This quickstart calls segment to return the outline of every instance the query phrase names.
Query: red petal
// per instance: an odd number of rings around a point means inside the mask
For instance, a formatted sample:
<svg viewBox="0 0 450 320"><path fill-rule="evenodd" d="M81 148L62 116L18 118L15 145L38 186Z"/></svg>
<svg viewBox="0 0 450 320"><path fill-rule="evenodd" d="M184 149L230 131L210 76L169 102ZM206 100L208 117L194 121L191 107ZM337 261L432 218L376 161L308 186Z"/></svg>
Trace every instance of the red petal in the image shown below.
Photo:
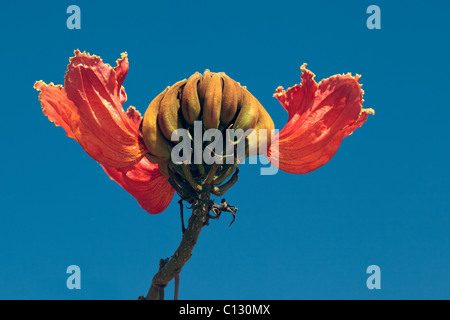
<svg viewBox="0 0 450 320"><path fill-rule="evenodd" d="M76 106L68 99L64 89L61 85L55 86L52 82L48 85L41 81L37 81L34 86L35 90L41 91L39 95L39 99L41 102L43 113L49 117L47 118L57 126L61 126L66 132L67 136L76 140L70 122L79 121L78 115L76 113Z"/></svg>
<svg viewBox="0 0 450 320"><path fill-rule="evenodd" d="M125 103L125 102L127 98L124 87L122 85L126 76L128 72L129 66L128 58L126 53L121 53L121 59L116 60L116 66L114 70L116 74L118 84L118 88L120 88L119 95L121 104Z"/></svg>
<svg viewBox="0 0 450 320"><path fill-rule="evenodd" d="M136 128L139 128L142 118L142 116L139 111L134 108L136 107L130 106L127 110L127 115L128 117L133 123Z"/></svg>
<svg viewBox="0 0 450 320"><path fill-rule="evenodd" d="M133 166L125 168L114 168L105 166L101 166L113 181L114 180L136 199L142 208L151 214L156 214L165 210L170 203L174 194L174 190L170 185L165 177L161 173L158 168L158 165L151 163L144 157L139 163Z"/></svg>
<svg viewBox="0 0 450 320"><path fill-rule="evenodd" d="M289 119L286 125L274 139L274 142L268 152L268 156L272 163L276 164L281 170L292 173L307 173L316 169L328 162L338 150L343 138L349 135L366 121L368 114L374 114L373 109L362 109L362 98L363 90L358 82L359 76L354 77L349 74L345 75L336 75L323 80L318 85L314 79L314 74L302 66L301 86L297 85L285 91L279 86L275 96L289 113ZM276 151L276 141L279 145Z"/></svg>
<svg viewBox="0 0 450 320"><path fill-rule="evenodd" d="M147 151L138 133L138 127L133 119L128 117L121 104L126 98L122 84L128 69L128 61L125 55L119 60L115 69L109 65L103 63L99 57L75 51L75 57L71 58L65 78L65 87L51 85L47 85L41 81L35 84L35 88L41 91L39 98L42 104L44 114L48 116L50 120L61 126L65 129L68 136L74 138L92 158L104 165L115 167L129 167L140 161Z"/></svg>

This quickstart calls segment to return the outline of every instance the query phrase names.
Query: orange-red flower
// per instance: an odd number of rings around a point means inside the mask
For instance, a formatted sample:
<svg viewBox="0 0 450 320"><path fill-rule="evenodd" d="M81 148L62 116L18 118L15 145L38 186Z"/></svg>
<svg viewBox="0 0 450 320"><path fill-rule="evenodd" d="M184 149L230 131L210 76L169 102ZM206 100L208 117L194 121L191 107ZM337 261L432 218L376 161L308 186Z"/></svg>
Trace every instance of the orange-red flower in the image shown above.
<svg viewBox="0 0 450 320"><path fill-rule="evenodd" d="M150 213L155 214L163 211L168 205L174 193L171 186L158 170L158 165L149 163L145 156L148 152L138 132L142 116L131 106L126 113L121 105L126 101L126 95L122 84L128 71L128 60L125 53L117 62L117 66L113 68L108 64L103 63L99 57L75 51L75 56L71 58L65 78L64 87L51 83L47 85L41 81L36 82L34 87L41 92L39 96L42 106L43 112L55 125L63 127L69 137L75 139L92 158L101 164L110 177L136 198L142 207Z"/></svg>
<svg viewBox="0 0 450 320"><path fill-rule="evenodd" d="M160 146L144 142L139 129L142 121L142 115L132 106L125 112L122 105L127 100L123 84L129 65L126 54L122 54L115 68L102 62L101 58L77 51L70 61L63 86L37 81L34 87L38 90L43 112L54 124L63 128L68 136L76 140L91 157L101 164L107 174L134 197L143 209L152 214L162 212L169 204L177 186L177 177L168 181L168 160L156 160L161 166L148 160L157 159L162 149L165 156L171 147L168 138L159 133L157 124L167 124L158 117L161 112L157 106L158 113L153 114L143 126L154 125L154 130L148 132L154 136L145 137L165 144L160 149L149 150ZM288 122L272 142L267 150L258 150L282 170L293 173L306 173L316 169L329 161L338 149L343 138L349 135L366 121L368 115L375 112L371 109L362 109L362 91L358 76L336 75L316 83L313 74L302 65L302 83L284 91L280 86L274 94L289 114ZM234 120L256 130L273 128L273 121L261 105L246 89L223 74L208 73L203 76L195 74L188 86L192 100L180 102L180 93L178 87L173 86L164 103L172 99L176 105L160 109L173 111L171 116L176 120L171 128L177 126L180 106L184 114L199 116L201 108L200 103L206 104L212 113L205 116L214 116L215 126L232 126ZM206 181L220 181L232 172L224 167L224 172L216 171L217 177ZM185 111L184 107L191 104L197 108ZM160 102L164 95L165 91L153 101ZM221 105L228 113L220 112ZM188 176L189 183L196 183Z"/></svg>
<svg viewBox="0 0 450 320"><path fill-rule="evenodd" d="M274 95L289 114L288 122L275 138L274 142L267 152L268 159L282 170L290 173L303 174L310 172L327 163L334 155L338 149L344 137L349 135L366 121L369 114L374 114L374 109L362 109L363 91L358 81L361 76L341 75L336 75L316 83L314 79L315 75L310 71L306 69L306 63L301 68L301 85L295 85L286 91L279 87Z"/></svg>

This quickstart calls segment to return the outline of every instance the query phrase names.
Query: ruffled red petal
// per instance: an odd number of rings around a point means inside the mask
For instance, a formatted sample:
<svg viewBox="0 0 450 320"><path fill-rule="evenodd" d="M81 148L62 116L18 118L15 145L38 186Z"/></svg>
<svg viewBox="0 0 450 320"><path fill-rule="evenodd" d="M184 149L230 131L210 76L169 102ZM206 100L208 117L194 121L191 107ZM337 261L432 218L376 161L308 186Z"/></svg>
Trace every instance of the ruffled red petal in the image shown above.
<svg viewBox="0 0 450 320"><path fill-rule="evenodd" d="M270 161L284 171L292 173L308 173L327 163L334 155L338 149L344 137L349 135L366 121L368 114L374 114L373 109L362 109L362 100L363 91L358 81L360 76L342 75L336 75L321 81L317 84L314 79L315 75L302 65L301 85L296 85L286 91L279 87L274 95L290 115L286 125L275 138L267 154Z"/></svg>
<svg viewBox="0 0 450 320"><path fill-rule="evenodd" d="M102 166L111 179L115 181L134 197L138 202L142 208L151 214L156 214L165 210L170 203L174 194L174 190L170 185L165 177L161 173L158 168L158 165L151 163L144 157L141 161L133 166L125 168L117 168Z"/></svg>
<svg viewBox="0 0 450 320"><path fill-rule="evenodd" d="M129 62L126 53L121 53L121 59L116 60L116 66L114 70L116 74L118 86L120 88L119 97L120 103L123 104L127 99L127 98L124 87L122 85L128 72L129 68Z"/></svg>
<svg viewBox="0 0 450 320"><path fill-rule="evenodd" d="M42 81L37 81L34 86L35 90L41 91L39 95L39 99L41 103L43 113L48 116L46 117L57 126L61 126L66 132L67 136L76 140L77 140L72 130L71 122L79 122L79 116L76 110L76 107L71 100L68 99L64 88L60 85L55 85L51 83L47 85Z"/></svg>
<svg viewBox="0 0 450 320"><path fill-rule="evenodd" d="M174 190L160 171L157 164L150 163L145 156L140 162L132 166L123 168L115 168L101 165L110 178L116 182L136 199L142 208L151 214L156 214L165 210L170 203L174 194ZM134 124L138 128L141 122L142 117L138 111L133 107L129 107L127 111L127 116Z"/></svg>
<svg viewBox="0 0 450 320"><path fill-rule="evenodd" d="M114 69L108 64L103 63L99 57L77 51L71 59L65 79L65 86L56 86L51 83L48 85L41 81L35 83L35 88L41 92L39 96L44 113L48 116L49 120L64 128L68 136L74 138L92 158L104 165L114 167L128 167L138 163L147 152L144 144L138 133L138 129L132 119L128 117L122 106L126 99L126 95L122 84L128 70L128 60L125 54L117 61L117 65Z"/></svg>

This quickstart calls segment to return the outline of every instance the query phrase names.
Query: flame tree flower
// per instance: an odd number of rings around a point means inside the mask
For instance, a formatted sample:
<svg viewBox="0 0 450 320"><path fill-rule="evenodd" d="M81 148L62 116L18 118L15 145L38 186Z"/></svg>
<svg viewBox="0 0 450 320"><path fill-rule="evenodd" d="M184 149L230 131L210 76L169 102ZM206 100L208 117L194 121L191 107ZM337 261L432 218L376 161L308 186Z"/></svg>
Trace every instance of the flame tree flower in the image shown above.
<svg viewBox="0 0 450 320"><path fill-rule="evenodd" d="M209 220L219 218L222 212L230 212L234 219L237 208L223 200L219 205L210 200L210 195L221 196L238 180L238 164L254 153L266 155L270 162L286 172L304 174L314 170L327 163L337 151L343 139L364 123L373 109L362 109L363 93L359 80L360 76L338 75L316 82L313 73L302 66L301 82L285 91L280 86L274 95L289 114L288 122L276 137L271 134L274 124L269 114L259 102L248 90L222 72L216 73L206 70L203 74L197 73L168 87L152 100L143 117L132 105L125 111L123 106L127 98L123 85L129 66L127 55L123 53L114 68L102 61L100 57L75 50L75 56L70 59L63 86L36 81L34 88L40 92L39 97L43 112L51 122L65 130L67 136L76 140L87 153L100 164L111 179L115 181L135 198L143 209L153 215L165 210L171 201L175 192L180 196L180 208L183 236L180 244L171 259L161 260L159 270L153 278L146 299L163 299L166 284L175 277L175 299L178 294L178 275L189 258L203 226L208 224ZM199 149L202 155L207 154L215 160L209 164L189 149L183 156L194 161L181 162L173 161L173 155L178 144L173 141L181 128L188 134L179 139L184 143L194 141L194 149ZM231 149L226 147L222 153L209 149L211 145L202 140L199 145L194 136L206 134L211 128L220 134L209 141L219 145L222 136L225 142L230 142L229 131L241 129L246 135L232 138ZM186 229L183 222L183 200L192 205L192 213ZM244 140L244 156L239 157L237 147ZM249 138L256 137L256 142Z"/></svg>

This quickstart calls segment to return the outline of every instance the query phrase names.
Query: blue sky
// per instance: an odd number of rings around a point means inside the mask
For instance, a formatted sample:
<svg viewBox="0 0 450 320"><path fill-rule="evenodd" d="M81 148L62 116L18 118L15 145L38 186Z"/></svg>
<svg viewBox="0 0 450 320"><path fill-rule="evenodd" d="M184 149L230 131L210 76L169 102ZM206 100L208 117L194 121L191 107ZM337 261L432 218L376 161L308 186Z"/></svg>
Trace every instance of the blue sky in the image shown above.
<svg viewBox="0 0 450 320"><path fill-rule="evenodd" d="M376 110L363 127L345 139L335 157L326 165L307 175L294 175L281 172L273 176L261 176L257 165L242 165L239 181L224 197L239 208L235 223L228 229L230 217L224 216L203 229L193 255L181 273L180 299L450 299L450 212L449 135L448 76L449 26L447 21L450 4L443 1L325 1L173 1L129 1L51 1L29 4L10 2L3 4L0 15L2 76L2 162L0 194L0 299L135 299L147 291L160 259L172 255L181 238L178 203L176 198L164 213L152 216L143 211L131 196L108 178L99 165L89 157L75 141L69 139L43 116L33 85L36 80L62 83L68 60L75 49L99 55L112 65L124 50L129 54L130 70L124 84L128 97L125 107L133 105L143 112L153 98L167 86L205 69L223 71L249 88L270 113L278 128L282 128L288 116L272 95L278 86L289 87L299 82L301 64L306 62L318 80L340 73L362 74L365 106ZM66 267L75 264L81 268L81 290L69 290L66 286ZM81 30L68 30L66 8L75 3L81 8ZM381 30L368 30L366 8L372 4L381 7ZM381 290L368 290L366 268L377 264L381 270ZM173 287L170 283L166 295L171 298Z"/></svg>

